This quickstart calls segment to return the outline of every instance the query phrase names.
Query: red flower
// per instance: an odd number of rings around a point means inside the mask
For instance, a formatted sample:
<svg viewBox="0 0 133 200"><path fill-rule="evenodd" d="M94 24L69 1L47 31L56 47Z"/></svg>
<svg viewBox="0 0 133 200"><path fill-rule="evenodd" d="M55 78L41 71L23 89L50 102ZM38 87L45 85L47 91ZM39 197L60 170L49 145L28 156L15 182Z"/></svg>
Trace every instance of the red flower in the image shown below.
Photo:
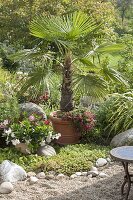
<svg viewBox="0 0 133 200"><path fill-rule="evenodd" d="M49 125L50 123L50 121L49 120L45 120L44 123L44 124Z"/></svg>

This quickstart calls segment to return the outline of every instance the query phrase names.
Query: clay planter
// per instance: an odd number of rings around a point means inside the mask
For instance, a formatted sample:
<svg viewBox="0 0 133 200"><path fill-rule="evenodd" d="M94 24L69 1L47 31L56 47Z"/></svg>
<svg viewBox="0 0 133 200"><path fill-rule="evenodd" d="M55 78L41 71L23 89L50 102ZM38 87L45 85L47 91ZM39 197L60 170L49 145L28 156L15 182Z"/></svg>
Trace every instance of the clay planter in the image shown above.
<svg viewBox="0 0 133 200"><path fill-rule="evenodd" d="M57 143L63 145L71 144L75 144L79 142L80 136L80 134L79 134L71 121L62 120L62 119L55 117L54 118L51 112L50 119L51 120L54 131L58 133L61 133L61 137L57 140Z"/></svg>

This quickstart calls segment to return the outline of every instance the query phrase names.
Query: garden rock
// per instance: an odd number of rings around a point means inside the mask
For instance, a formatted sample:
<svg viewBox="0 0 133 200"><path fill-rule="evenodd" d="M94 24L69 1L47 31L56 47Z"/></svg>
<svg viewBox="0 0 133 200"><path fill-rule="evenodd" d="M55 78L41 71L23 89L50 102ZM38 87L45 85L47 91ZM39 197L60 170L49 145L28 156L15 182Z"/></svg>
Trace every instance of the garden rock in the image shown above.
<svg viewBox="0 0 133 200"><path fill-rule="evenodd" d="M44 172L41 172L37 174L37 178L40 179L44 179L46 175L45 174Z"/></svg>
<svg viewBox="0 0 133 200"><path fill-rule="evenodd" d="M72 179L79 177L75 174L73 174L69 177Z"/></svg>
<svg viewBox="0 0 133 200"><path fill-rule="evenodd" d="M107 164L107 160L103 158L99 158L96 162L96 166L98 167L102 167Z"/></svg>
<svg viewBox="0 0 133 200"><path fill-rule="evenodd" d="M90 176L94 177L98 176L99 173L97 168L93 166L90 170L89 172L88 170L88 175L92 175Z"/></svg>
<svg viewBox="0 0 133 200"><path fill-rule="evenodd" d="M50 157L56 155L56 151L55 150L52 146L48 145L46 145L39 147L39 148L37 152L38 155L41 156Z"/></svg>
<svg viewBox="0 0 133 200"><path fill-rule="evenodd" d="M67 177L63 174L58 174L56 178L58 180L66 178Z"/></svg>
<svg viewBox="0 0 133 200"><path fill-rule="evenodd" d="M36 173L34 172L28 172L27 175L27 177L36 176Z"/></svg>
<svg viewBox="0 0 133 200"><path fill-rule="evenodd" d="M20 144L15 145L15 148L22 153L27 155L32 153L30 151L27 144L23 143L18 143Z"/></svg>
<svg viewBox="0 0 133 200"><path fill-rule="evenodd" d="M99 172L99 177L102 178L108 177L108 175L106 173L102 172L100 174Z"/></svg>
<svg viewBox="0 0 133 200"><path fill-rule="evenodd" d="M86 177L91 178L93 177L92 174L90 174Z"/></svg>
<svg viewBox="0 0 133 200"><path fill-rule="evenodd" d="M91 177L95 177L99 175L99 172L97 171L88 171L88 176L91 175L90 177L93 176Z"/></svg>
<svg viewBox="0 0 133 200"><path fill-rule="evenodd" d="M75 173L77 176L81 176L83 174L81 172L77 172Z"/></svg>
<svg viewBox="0 0 133 200"><path fill-rule="evenodd" d="M33 114L36 114L42 116L44 120L45 119L47 118L45 113L43 109L39 106L34 103L30 102L26 103L19 104L20 106L20 112L23 114L25 111L29 117L31 115Z"/></svg>
<svg viewBox="0 0 133 200"><path fill-rule="evenodd" d="M39 179L33 176L32 175L29 179L29 182L31 185L36 183L38 180Z"/></svg>
<svg viewBox="0 0 133 200"><path fill-rule="evenodd" d="M82 171L81 176L87 176L88 172L83 172Z"/></svg>
<svg viewBox="0 0 133 200"><path fill-rule="evenodd" d="M107 160L107 162L111 163L111 159L109 157L105 159Z"/></svg>
<svg viewBox="0 0 133 200"><path fill-rule="evenodd" d="M92 166L90 170L91 171L98 171L97 167Z"/></svg>
<svg viewBox="0 0 133 200"><path fill-rule="evenodd" d="M27 176L27 174L23 168L12 162L7 160L6 160L1 163L3 164L0 164L0 177L2 182L15 182L25 180Z"/></svg>
<svg viewBox="0 0 133 200"><path fill-rule="evenodd" d="M133 128L130 129L119 134L114 137L111 142L110 145L113 147L125 146L128 145L128 146L133 145Z"/></svg>
<svg viewBox="0 0 133 200"><path fill-rule="evenodd" d="M13 183L7 182L3 182L0 186L0 193L2 194L6 194L11 193L14 189L13 185L11 184Z"/></svg>
<svg viewBox="0 0 133 200"><path fill-rule="evenodd" d="M50 180L55 178L56 177L52 174L48 174L50 175L46 175L45 179Z"/></svg>

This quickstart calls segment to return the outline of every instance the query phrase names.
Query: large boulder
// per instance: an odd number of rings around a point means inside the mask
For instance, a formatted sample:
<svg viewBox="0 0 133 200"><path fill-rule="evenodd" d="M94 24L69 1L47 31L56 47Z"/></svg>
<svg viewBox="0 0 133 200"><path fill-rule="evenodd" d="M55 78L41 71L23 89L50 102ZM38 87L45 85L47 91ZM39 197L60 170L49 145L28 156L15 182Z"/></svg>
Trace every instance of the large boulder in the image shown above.
<svg viewBox="0 0 133 200"><path fill-rule="evenodd" d="M128 146L133 145L133 128L130 129L119 134L114 137L111 142L110 145L113 147L125 146L128 145Z"/></svg>
<svg viewBox="0 0 133 200"><path fill-rule="evenodd" d="M4 161L0 164L0 181L3 182L14 182L21 181L26 179L27 175L26 171L20 166L19 166L16 164L10 161L6 160Z"/></svg>
<svg viewBox="0 0 133 200"><path fill-rule="evenodd" d="M45 119L47 118L45 113L43 109L38 105L34 104L36 103L29 102L27 103L18 104L20 105L20 112L22 113L26 112L28 116L33 115L31 114L36 114L42 116L44 120Z"/></svg>

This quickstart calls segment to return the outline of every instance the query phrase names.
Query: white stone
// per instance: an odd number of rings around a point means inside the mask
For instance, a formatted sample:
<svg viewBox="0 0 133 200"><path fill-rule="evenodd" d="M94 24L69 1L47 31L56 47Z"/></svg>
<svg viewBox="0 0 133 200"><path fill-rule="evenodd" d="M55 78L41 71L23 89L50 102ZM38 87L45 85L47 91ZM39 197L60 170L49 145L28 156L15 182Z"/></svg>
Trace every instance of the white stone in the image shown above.
<svg viewBox="0 0 133 200"><path fill-rule="evenodd" d="M27 178L27 174L25 170L20 166L19 166L16 164L7 160L6 160L1 163L3 164L0 164L0 176L3 182L15 182L25 180Z"/></svg>
<svg viewBox="0 0 133 200"><path fill-rule="evenodd" d="M106 158L107 162L109 162L110 164L111 160L108 156L108 158Z"/></svg>
<svg viewBox="0 0 133 200"><path fill-rule="evenodd" d="M34 172L28 172L27 175L27 177L36 176L36 173Z"/></svg>
<svg viewBox="0 0 133 200"><path fill-rule="evenodd" d="M99 177L102 178L108 177L108 175L106 173L102 172L100 174L99 172Z"/></svg>
<svg viewBox="0 0 133 200"><path fill-rule="evenodd" d="M50 180L50 179L54 179L56 177L52 174L47 174L49 175L46 175L45 179Z"/></svg>
<svg viewBox="0 0 133 200"><path fill-rule="evenodd" d="M91 166L93 167L89 170L92 171L98 171L97 167Z"/></svg>
<svg viewBox="0 0 133 200"><path fill-rule="evenodd" d="M0 186L0 193L2 194L6 194L11 193L14 189L13 185L11 184L13 183L7 182L3 182Z"/></svg>
<svg viewBox="0 0 133 200"><path fill-rule="evenodd" d="M56 178L58 180L66 178L67 177L63 174L58 174Z"/></svg>
<svg viewBox="0 0 133 200"><path fill-rule="evenodd" d="M65 175L63 174L59 174L56 176L61 177L65 177Z"/></svg>
<svg viewBox="0 0 133 200"><path fill-rule="evenodd" d="M76 172L75 175L80 176L82 175L82 172Z"/></svg>
<svg viewBox="0 0 133 200"><path fill-rule="evenodd" d="M56 155L56 151L55 150L52 146L48 145L46 145L39 147L39 148L37 152L38 155L41 156L50 157Z"/></svg>
<svg viewBox="0 0 133 200"><path fill-rule="evenodd" d="M92 177L95 177L99 175L99 172L97 171L88 171L88 175L92 175Z"/></svg>
<svg viewBox="0 0 133 200"><path fill-rule="evenodd" d="M46 176L44 172L41 172L39 173L35 176L39 179L44 179Z"/></svg>
<svg viewBox="0 0 133 200"><path fill-rule="evenodd" d="M92 174L90 174L86 177L91 178L92 178Z"/></svg>
<svg viewBox="0 0 133 200"><path fill-rule="evenodd" d="M75 174L73 174L69 177L72 179L79 177Z"/></svg>
<svg viewBox="0 0 133 200"><path fill-rule="evenodd" d="M29 183L31 184L35 184L38 180L38 178L32 176L32 177L29 178Z"/></svg>
<svg viewBox="0 0 133 200"><path fill-rule="evenodd" d="M88 172L82 172L81 175L83 176L87 176Z"/></svg>
<svg viewBox="0 0 133 200"><path fill-rule="evenodd" d="M99 158L96 162L96 166L99 167L101 167L107 164L107 160L103 158Z"/></svg>

